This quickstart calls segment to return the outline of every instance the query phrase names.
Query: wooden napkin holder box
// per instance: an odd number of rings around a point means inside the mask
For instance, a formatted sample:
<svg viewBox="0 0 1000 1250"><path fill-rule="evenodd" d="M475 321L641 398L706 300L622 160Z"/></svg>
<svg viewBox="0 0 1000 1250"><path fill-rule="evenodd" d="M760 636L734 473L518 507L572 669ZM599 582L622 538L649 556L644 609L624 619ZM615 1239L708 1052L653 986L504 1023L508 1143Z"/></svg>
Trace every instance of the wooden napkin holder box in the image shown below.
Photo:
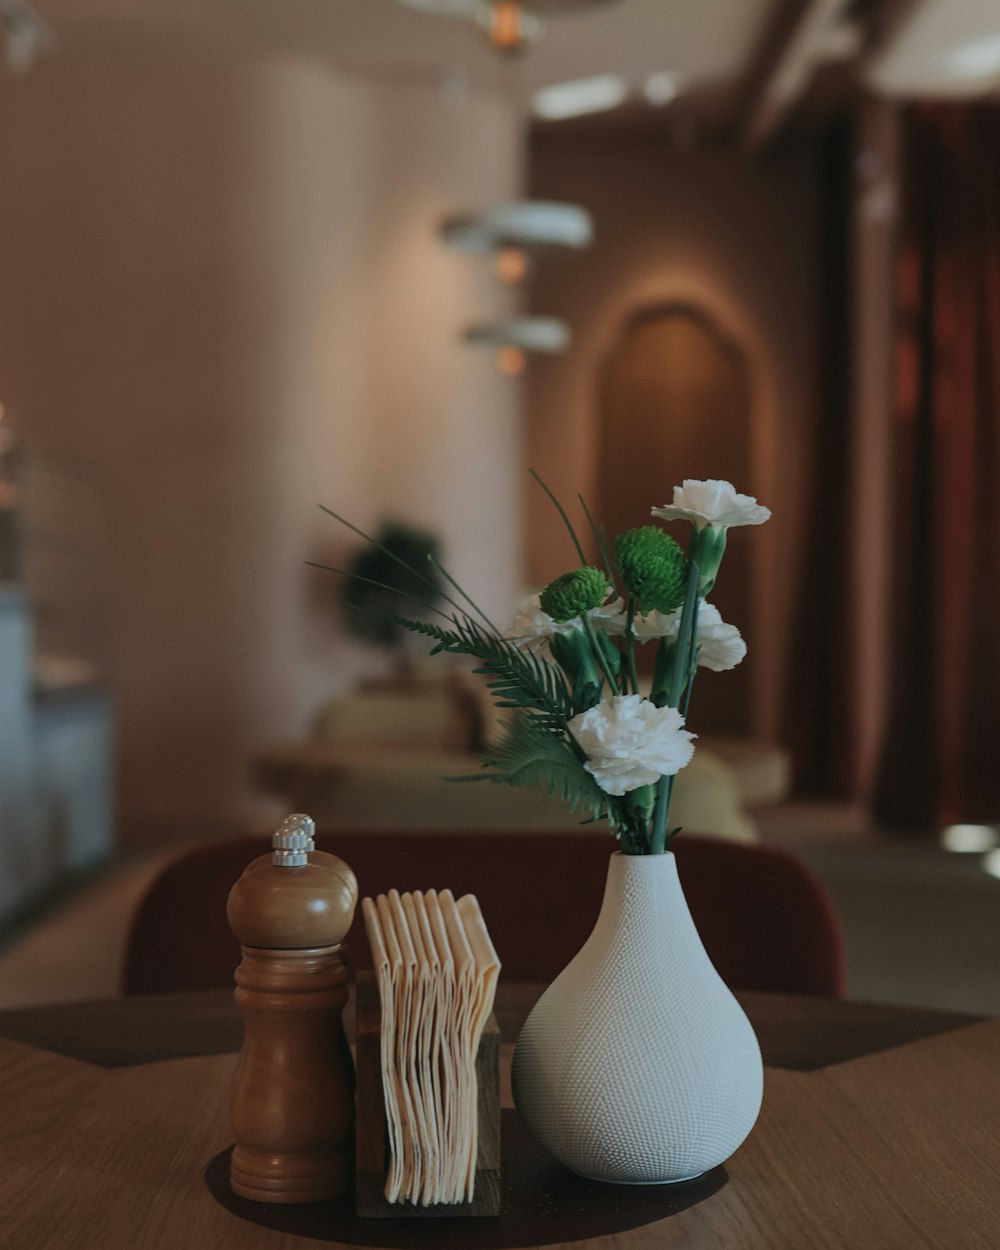
<svg viewBox="0 0 1000 1250"><path fill-rule="evenodd" d="M497 1216L500 1210L500 1033L495 1014L491 1014L481 1037L476 1062L478 1093L478 1150L473 1202L423 1206L411 1202L389 1203L384 1194L389 1151L387 1121L381 1070L381 1010L378 989L373 972L360 972L357 983L356 1060L356 1212L359 1217L410 1218Z"/></svg>

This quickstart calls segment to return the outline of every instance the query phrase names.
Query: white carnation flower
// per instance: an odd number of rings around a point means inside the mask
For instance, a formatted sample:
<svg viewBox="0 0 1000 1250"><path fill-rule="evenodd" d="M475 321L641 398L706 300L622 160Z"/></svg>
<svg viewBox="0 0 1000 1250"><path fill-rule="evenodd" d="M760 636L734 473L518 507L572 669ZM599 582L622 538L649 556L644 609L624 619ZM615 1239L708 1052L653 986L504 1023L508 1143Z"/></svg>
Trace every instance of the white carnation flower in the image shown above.
<svg viewBox="0 0 1000 1250"><path fill-rule="evenodd" d="M699 665L718 672L732 669L745 658L747 647L737 627L724 622L718 609L714 604L702 599L699 603L697 621L697 640L699 647ZM644 617L636 617L633 622L633 633L640 643L662 638L672 641L679 635L681 609L668 614L653 612Z"/></svg>
<svg viewBox="0 0 1000 1250"><path fill-rule="evenodd" d="M699 648L698 664L719 673L733 668L745 658L748 648L737 627L724 622L718 608L703 599L699 605L697 624L697 640Z"/></svg>
<svg viewBox="0 0 1000 1250"><path fill-rule="evenodd" d="M595 628L609 635L625 635L627 621L624 601L620 596L608 603L589 611L587 615ZM580 628L580 618L574 618Z"/></svg>
<svg viewBox="0 0 1000 1250"><path fill-rule="evenodd" d="M567 726L587 756L586 768L606 793L618 796L658 781L660 777L674 775L689 763L693 755L693 735L683 728L684 719L676 708L659 708L638 694L611 697L571 719Z"/></svg>
<svg viewBox="0 0 1000 1250"><path fill-rule="evenodd" d="M698 530L707 525L723 529L746 525L759 525L768 520L772 514L769 509L757 503L756 498L738 493L730 482L716 480L698 480L684 479L682 486L674 488L673 504L651 508L651 514L666 519L688 519Z"/></svg>
<svg viewBox="0 0 1000 1250"><path fill-rule="evenodd" d="M558 622L540 608L540 594L533 594L519 610L513 626L505 632L505 637L511 640L519 649L537 650L545 646L553 635L564 634L583 629L583 623L579 615L565 622ZM594 627L608 634L625 634L626 618L623 600L617 597L611 602L590 610L587 614Z"/></svg>
<svg viewBox="0 0 1000 1250"><path fill-rule="evenodd" d="M679 632L680 610L665 614L655 610L646 615L636 615L633 620L632 633L638 642L643 643L664 638L671 640L675 639Z"/></svg>
<svg viewBox="0 0 1000 1250"><path fill-rule="evenodd" d="M559 633L570 633L573 627L570 623L558 623L540 608L540 594L534 594L528 598L519 609L513 626L505 632L505 637L513 641L518 648L529 650L536 650L543 646L552 635Z"/></svg>

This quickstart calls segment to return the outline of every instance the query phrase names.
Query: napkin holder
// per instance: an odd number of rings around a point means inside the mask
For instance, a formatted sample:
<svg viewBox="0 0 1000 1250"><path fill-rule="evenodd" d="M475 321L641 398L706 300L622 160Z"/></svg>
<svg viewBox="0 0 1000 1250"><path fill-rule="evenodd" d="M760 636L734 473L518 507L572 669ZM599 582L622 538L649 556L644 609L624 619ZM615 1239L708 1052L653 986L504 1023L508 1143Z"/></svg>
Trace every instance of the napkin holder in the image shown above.
<svg viewBox="0 0 1000 1250"><path fill-rule="evenodd" d="M388 1160L388 1133L381 1065L381 1009L377 984L372 972L360 972L357 979L356 1082L356 1211L358 1216L391 1218L497 1216L500 1209L500 1033L495 1014L491 1014L481 1037L476 1058L478 1135L478 1148L473 1201L465 1203L422 1206L411 1202L389 1203L384 1195Z"/></svg>

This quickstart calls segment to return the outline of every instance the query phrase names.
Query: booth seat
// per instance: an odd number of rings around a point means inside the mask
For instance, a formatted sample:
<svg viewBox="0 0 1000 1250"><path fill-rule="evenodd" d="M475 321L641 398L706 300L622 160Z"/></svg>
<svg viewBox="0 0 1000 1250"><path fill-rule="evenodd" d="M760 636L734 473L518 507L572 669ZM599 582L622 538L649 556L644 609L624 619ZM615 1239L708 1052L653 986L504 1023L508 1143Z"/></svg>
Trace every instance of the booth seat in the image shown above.
<svg viewBox="0 0 1000 1250"><path fill-rule="evenodd" d="M340 856L355 870L362 897L397 890L444 888L477 895L508 981L550 982L585 943L599 913L614 839L594 826L572 830L421 833L417 830L320 832L317 847ZM806 866L785 851L710 838L683 836L673 846L685 895L703 943L721 976L732 989L834 996L844 993L844 948L839 922L827 891ZM259 837L201 846L184 851L164 867L137 908L127 945L123 982L125 994L172 993L230 987L241 950L226 921L226 896L249 862L270 848L270 838ZM354 967L371 967L360 907L348 938Z"/></svg>
<svg viewBox="0 0 1000 1250"><path fill-rule="evenodd" d="M253 767L257 785L283 798L287 810L307 812L325 829L491 830L502 829L564 830L574 821L565 804L551 798L540 787L514 787L486 782L458 783L447 779L481 772L479 757L468 751L450 751L442 748L365 743L313 742L273 746L259 754ZM710 751L698 750L691 764L678 775L671 805L670 823L737 841L757 841L756 826L742 807L732 769Z"/></svg>
<svg viewBox="0 0 1000 1250"><path fill-rule="evenodd" d="M288 810L307 812L325 829L495 830L500 829L563 830L575 820L566 805L539 788L487 783L458 783L449 779L482 772L481 755L497 737L504 714L496 709L482 680L466 671L442 664L422 666L409 681L377 684L337 697L319 711L308 740L274 745L259 752L252 765L255 784L279 797ZM717 753L699 744L692 762L677 776L671 805L670 823L739 842L757 841L756 826L741 797L739 773Z"/></svg>

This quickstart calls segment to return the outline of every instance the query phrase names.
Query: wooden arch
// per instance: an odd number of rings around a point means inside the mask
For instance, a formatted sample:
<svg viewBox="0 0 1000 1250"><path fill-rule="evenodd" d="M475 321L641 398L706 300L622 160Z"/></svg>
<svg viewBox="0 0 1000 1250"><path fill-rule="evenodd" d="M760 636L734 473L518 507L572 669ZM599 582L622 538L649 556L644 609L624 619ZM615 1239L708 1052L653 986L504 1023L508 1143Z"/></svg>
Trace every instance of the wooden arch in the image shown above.
<svg viewBox="0 0 1000 1250"><path fill-rule="evenodd" d="M649 506L669 502L675 485L685 478L721 478L739 485L750 480L752 405L751 371L745 353L702 308L689 303L672 302L644 307L628 318L603 367L600 382L597 480L601 513L612 535L650 522ZM737 669L722 675L700 672L692 708L692 729L737 734L749 732L752 721L750 703L752 657ZM735 530L730 536L731 552L712 598L727 621L737 625L746 638L751 622L751 567L747 550L739 551L746 536ZM688 534L676 524L670 530L685 546ZM651 663L651 654L643 657L647 669Z"/></svg>

